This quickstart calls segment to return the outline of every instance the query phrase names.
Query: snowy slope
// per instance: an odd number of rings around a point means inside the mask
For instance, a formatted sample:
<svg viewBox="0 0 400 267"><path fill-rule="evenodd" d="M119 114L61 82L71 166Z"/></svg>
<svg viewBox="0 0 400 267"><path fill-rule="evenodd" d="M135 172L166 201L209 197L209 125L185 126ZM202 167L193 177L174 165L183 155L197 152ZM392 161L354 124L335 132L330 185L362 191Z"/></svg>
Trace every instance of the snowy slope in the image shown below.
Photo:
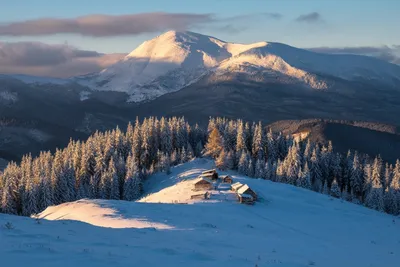
<svg viewBox="0 0 400 267"><path fill-rule="evenodd" d="M367 266L386 267L398 266L400 258L400 222L394 217L312 192L287 185L243 177L233 173L234 180L248 183L263 199L253 206L242 205L229 198L218 198L210 203L196 202L188 205L171 203L172 195L190 195L189 191L179 184L195 178L199 172L210 167L211 163L204 160L197 160L172 168L172 175L156 174L147 181L145 187L149 194L139 202L84 200L49 208L40 215L46 218L37 222L33 219L0 214L0 258L4 266L82 266L241 266L283 266L287 267L314 266L334 267L341 266L363 267Z"/></svg>
<svg viewBox="0 0 400 267"><path fill-rule="evenodd" d="M222 50L219 44L223 42L214 38L193 33L170 31L151 40L145 42L129 54L121 61L102 71L95 79L96 84L103 84L99 89L126 92L133 95L132 101L140 101L146 99L150 99L169 92L178 90L202 76L205 72L206 68L214 67L222 60L230 56L229 52ZM164 82L162 77L168 73L168 81Z"/></svg>
<svg viewBox="0 0 400 267"><path fill-rule="evenodd" d="M351 81L355 80L372 81L380 83L386 86L394 86L400 84L400 67L374 58L364 56L320 54L278 43L261 42L250 44L240 44L226 42L213 37L191 32L183 32L169 31L151 40L145 42L119 62L109 67L96 75L91 75L79 81L95 89L99 90L127 92L130 96L130 101L137 102L154 98L170 92L176 91L197 81L209 72L215 72L223 81L225 74L239 73L246 74L250 77L261 73L265 79L278 79L307 86L316 89L328 89L329 81L325 77L336 77Z"/></svg>

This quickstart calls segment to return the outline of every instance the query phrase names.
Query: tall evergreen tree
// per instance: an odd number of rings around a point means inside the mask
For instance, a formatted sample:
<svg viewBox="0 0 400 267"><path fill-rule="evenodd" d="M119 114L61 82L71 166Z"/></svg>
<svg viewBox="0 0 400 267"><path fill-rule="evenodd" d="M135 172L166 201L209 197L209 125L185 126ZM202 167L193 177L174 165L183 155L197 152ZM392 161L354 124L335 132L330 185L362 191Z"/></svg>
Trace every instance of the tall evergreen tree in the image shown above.
<svg viewBox="0 0 400 267"><path fill-rule="evenodd" d="M217 128L214 128L211 132L208 139L207 143L205 147L205 155L213 157L214 159L217 158L223 149L222 143L222 138Z"/></svg>
<svg viewBox="0 0 400 267"><path fill-rule="evenodd" d="M330 191L330 195L336 198L340 198L341 196L341 191L337 182L336 179L334 179L331 185Z"/></svg>

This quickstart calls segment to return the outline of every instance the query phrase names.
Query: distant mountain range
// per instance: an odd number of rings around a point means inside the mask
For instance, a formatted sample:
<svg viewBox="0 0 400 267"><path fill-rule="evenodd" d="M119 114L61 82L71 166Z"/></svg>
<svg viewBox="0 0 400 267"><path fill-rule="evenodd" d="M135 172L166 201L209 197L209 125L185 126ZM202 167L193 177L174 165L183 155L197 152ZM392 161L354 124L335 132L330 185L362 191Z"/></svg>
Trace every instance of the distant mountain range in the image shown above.
<svg viewBox="0 0 400 267"><path fill-rule="evenodd" d="M213 37L187 31L183 32L169 31L143 43L120 61L98 73L65 79L34 77L23 75L13 75L13 77L29 83L52 84L64 84L77 83L93 90L124 92L129 95L128 101L139 102L146 100L151 100L164 94L176 91L195 83L205 76L213 75L213 82L232 80L234 76L241 75L258 82L274 82L300 85L307 88L328 90L334 88L337 79L349 82L365 82L391 88L397 88L400 84L400 66L367 56L317 53L283 44L271 42L261 42L250 44L229 43Z"/></svg>
<svg viewBox="0 0 400 267"><path fill-rule="evenodd" d="M70 137L83 138L94 131L113 128L117 125L124 128L128 121L133 121L136 117L159 116L184 116L191 121L205 124L210 116L221 116L270 123L282 120L294 120L314 118L336 120L369 121L400 126L400 66L367 56L322 54L272 42L260 42L246 45L225 42L216 38L191 32L178 32L170 31L143 43L122 60L98 73L65 79L59 79L21 75L0 75L0 158L17 160L22 154L65 145Z"/></svg>

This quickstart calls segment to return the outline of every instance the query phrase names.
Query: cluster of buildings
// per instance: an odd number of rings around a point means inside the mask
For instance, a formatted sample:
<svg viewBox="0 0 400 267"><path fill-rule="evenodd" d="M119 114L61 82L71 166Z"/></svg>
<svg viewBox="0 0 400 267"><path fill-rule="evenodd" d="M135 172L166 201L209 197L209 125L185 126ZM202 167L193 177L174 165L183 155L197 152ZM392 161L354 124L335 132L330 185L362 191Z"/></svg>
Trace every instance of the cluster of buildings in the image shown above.
<svg viewBox="0 0 400 267"><path fill-rule="evenodd" d="M193 191L197 192L202 191L202 193L194 194L191 197L191 199L210 199L210 194L207 190L216 190L219 183L231 184L231 190L235 192L240 203L250 204L254 204L257 199L257 195L254 190L251 189L247 184L243 184L239 182L232 184L233 182L232 178L228 175L219 176L216 170L212 169L213 170L208 170L203 172L200 176L193 181Z"/></svg>

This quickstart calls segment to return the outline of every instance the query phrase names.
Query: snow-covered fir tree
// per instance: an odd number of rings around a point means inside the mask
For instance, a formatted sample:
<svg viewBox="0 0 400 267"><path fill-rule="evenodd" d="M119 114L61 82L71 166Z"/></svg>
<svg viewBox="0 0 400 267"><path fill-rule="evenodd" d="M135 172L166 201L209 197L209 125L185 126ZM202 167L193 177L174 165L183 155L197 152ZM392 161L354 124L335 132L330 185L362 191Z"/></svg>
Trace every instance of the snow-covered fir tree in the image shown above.
<svg viewBox="0 0 400 267"><path fill-rule="evenodd" d="M339 187L338 183L336 179L334 179L331 185L330 190L330 195L336 198L340 198L341 196L341 191Z"/></svg>

